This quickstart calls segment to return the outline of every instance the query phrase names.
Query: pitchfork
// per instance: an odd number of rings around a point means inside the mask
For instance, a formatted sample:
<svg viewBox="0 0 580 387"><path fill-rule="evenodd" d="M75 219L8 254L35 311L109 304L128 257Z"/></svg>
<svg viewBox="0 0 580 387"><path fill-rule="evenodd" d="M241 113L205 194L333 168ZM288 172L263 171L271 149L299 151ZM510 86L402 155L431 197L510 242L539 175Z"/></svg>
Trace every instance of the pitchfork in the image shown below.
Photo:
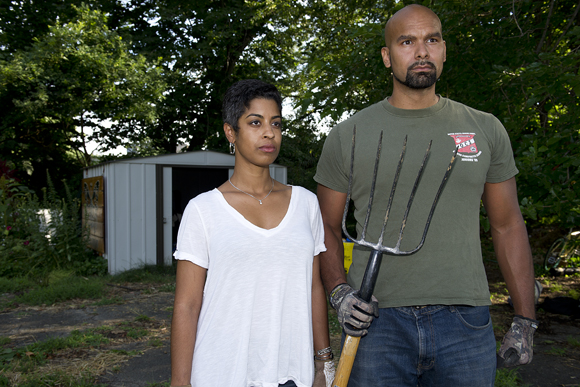
<svg viewBox="0 0 580 387"><path fill-rule="evenodd" d="M358 245L368 247L372 249L362 281L358 296L366 302L370 303L379 271L383 253L396 256L407 256L415 253L423 247L432 217L440 196L444 188L456 159L457 153L456 147L435 197L419 244L413 249L403 252L400 247L409 212L430 152L432 141L430 141L412 189L403 218L397 241L394 247L382 246L384 234L405 154L407 141L407 137L405 137L402 150L393 182L380 235L378 241L374 244L365 240L375 191L376 180L382 145L383 132L380 133L367 210L360 237L356 239L349 235L346 226L346 219L352 191L354 156L356 133L356 125L353 129L349 182L346 201L342 221L342 228L346 236ZM346 335L333 387L346 387L348 382L360 340L360 338Z"/></svg>

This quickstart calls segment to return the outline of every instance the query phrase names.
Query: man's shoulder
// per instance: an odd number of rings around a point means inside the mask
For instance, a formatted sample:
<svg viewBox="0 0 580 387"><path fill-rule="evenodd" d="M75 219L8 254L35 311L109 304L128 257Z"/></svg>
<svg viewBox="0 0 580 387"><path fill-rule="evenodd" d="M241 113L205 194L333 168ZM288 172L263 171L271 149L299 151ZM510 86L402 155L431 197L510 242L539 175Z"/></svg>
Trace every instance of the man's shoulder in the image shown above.
<svg viewBox="0 0 580 387"><path fill-rule="evenodd" d="M461 114L467 115L484 117L488 119L498 119L491 113L482 111L464 104L460 102L453 100L449 98L441 97L445 99L447 108L456 113Z"/></svg>
<svg viewBox="0 0 580 387"><path fill-rule="evenodd" d="M357 112L334 126L331 130L336 136L339 132L351 136L352 134L353 127L357 125L365 125L370 124L374 121L380 121L384 119L383 115L386 111L383 105L383 101L379 101Z"/></svg>

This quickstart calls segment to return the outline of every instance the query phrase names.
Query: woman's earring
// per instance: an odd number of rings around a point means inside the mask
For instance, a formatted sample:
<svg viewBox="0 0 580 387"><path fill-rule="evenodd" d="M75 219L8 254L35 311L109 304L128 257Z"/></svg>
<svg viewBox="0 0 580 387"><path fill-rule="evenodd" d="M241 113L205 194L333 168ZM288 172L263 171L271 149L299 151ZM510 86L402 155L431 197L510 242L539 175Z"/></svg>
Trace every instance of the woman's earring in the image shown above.
<svg viewBox="0 0 580 387"><path fill-rule="evenodd" d="M229 146L229 150L230 154L234 155L235 153L235 143L231 143L230 141Z"/></svg>

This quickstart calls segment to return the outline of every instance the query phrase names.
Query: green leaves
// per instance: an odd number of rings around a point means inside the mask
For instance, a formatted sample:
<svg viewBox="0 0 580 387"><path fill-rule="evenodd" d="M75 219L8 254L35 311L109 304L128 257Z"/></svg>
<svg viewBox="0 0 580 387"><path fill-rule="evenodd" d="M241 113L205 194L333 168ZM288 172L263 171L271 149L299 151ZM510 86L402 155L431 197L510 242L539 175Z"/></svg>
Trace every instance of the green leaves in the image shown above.
<svg viewBox="0 0 580 387"><path fill-rule="evenodd" d="M114 143L119 134L110 130L104 121L135 120L151 123L156 117L156 103L162 98L165 87L160 67L141 56L131 53L128 46L118 34L107 27L107 19L102 12L92 10L85 6L73 7L78 17L68 23L58 22L53 26L49 26L46 34L34 38L30 46L13 52L9 59L0 64L0 101L5 107L2 114L0 142L0 149L3 154L11 154L10 159L18 163L29 161L40 165L46 158L62 159L64 151L71 150L80 156L81 165L90 165L91 154L86 150L86 142L95 138L105 143Z"/></svg>

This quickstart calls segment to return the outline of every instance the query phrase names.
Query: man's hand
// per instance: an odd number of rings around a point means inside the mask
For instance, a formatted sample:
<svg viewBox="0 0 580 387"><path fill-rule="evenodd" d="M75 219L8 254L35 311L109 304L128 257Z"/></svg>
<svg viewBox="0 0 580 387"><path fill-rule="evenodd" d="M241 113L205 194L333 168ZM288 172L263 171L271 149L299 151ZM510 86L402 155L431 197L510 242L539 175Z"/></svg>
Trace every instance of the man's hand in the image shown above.
<svg viewBox="0 0 580 387"><path fill-rule="evenodd" d="M329 297L331 305L337 312L339 322L346 334L357 337L366 335L369 327L374 317L378 317L378 302L374 296L371 302L367 302L358 297L356 291L349 285L344 283L335 287L331 292Z"/></svg>
<svg viewBox="0 0 580 387"><path fill-rule="evenodd" d="M538 326L538 321L516 315L509 330L504 337L497 358L498 364L498 368L505 367L513 367L530 363L533 356L533 335Z"/></svg>
<svg viewBox="0 0 580 387"><path fill-rule="evenodd" d="M335 374L335 367L334 363L332 359L328 360L315 360L315 373L313 387L331 387L334 380Z"/></svg>

